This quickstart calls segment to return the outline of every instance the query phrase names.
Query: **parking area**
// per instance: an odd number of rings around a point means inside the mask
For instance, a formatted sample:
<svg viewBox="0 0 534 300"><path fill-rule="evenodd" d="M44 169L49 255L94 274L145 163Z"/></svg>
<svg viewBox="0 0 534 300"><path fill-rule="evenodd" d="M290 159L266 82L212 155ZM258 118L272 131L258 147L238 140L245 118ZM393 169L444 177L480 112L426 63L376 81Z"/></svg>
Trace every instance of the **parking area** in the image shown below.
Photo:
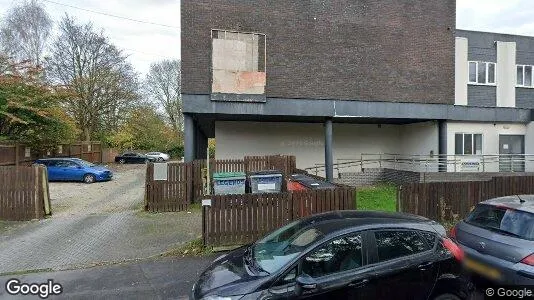
<svg viewBox="0 0 534 300"><path fill-rule="evenodd" d="M0 274L33 270L59 270L146 258L154 256L201 236L201 213L199 209L186 212L150 214L142 210L143 205L145 174L145 165L110 165L115 174L114 181L90 184L66 182L50 183L50 192L53 215L46 220L27 222L0 222Z"/></svg>

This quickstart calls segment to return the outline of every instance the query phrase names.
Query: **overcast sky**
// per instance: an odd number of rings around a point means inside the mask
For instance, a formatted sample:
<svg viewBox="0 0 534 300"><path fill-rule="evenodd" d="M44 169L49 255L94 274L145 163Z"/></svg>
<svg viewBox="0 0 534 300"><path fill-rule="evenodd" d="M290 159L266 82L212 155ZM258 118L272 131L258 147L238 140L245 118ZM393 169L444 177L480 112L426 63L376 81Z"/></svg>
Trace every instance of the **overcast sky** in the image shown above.
<svg viewBox="0 0 534 300"><path fill-rule="evenodd" d="M168 26L159 26L130 21L81 10L40 0L44 5L54 20L58 20L66 13L76 17L79 21L86 22L91 21L98 27L104 29L111 41L130 55L130 60L140 73L146 73L151 62L167 58L180 58L180 0L52 0L55 2L86 9L148 22L157 23ZM457 0L457 28L475 30L527 35L534 35L534 8L531 0ZM13 4L22 0L0 0L0 11L4 13Z"/></svg>

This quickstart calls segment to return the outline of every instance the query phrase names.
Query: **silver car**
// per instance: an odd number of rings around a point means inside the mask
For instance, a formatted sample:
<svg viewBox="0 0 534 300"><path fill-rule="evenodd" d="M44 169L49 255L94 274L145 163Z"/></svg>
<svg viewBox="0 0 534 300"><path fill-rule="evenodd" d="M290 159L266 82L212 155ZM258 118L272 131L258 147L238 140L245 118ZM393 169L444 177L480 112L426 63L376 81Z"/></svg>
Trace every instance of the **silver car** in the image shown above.
<svg viewBox="0 0 534 300"><path fill-rule="evenodd" d="M470 273L475 274L474 278L486 278L491 282L506 285L534 285L534 195L520 195L495 198L479 203L466 219L458 223L451 231L451 237L456 240L465 253L464 266Z"/></svg>
<svg viewBox="0 0 534 300"><path fill-rule="evenodd" d="M155 160L160 162L167 161L170 159L170 155L166 154L167 153L155 152L150 152L145 155L151 158L155 159Z"/></svg>

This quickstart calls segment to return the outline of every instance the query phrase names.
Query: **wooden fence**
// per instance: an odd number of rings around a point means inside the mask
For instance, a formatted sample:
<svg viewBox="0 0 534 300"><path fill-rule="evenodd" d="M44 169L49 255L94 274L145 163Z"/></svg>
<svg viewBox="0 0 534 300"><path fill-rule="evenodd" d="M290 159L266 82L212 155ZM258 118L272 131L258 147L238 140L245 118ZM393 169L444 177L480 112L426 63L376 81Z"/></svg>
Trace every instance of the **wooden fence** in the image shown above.
<svg viewBox="0 0 534 300"><path fill-rule="evenodd" d="M211 206L203 206L203 237L205 245L214 246L237 245L245 244L254 241L265 234L290 222L305 216L335 210L356 209L355 189L341 187L333 190L314 190L273 194L211 195Z"/></svg>
<svg viewBox="0 0 534 300"><path fill-rule="evenodd" d="M146 178L145 209L154 212L179 211L187 209L188 205L193 201L199 201L204 198L204 188L205 182L204 175L202 170L207 168L207 164L206 160L196 160L191 163L168 163L168 179L164 181L155 181L153 176L154 170L154 164L149 164L146 171ZM220 172L250 172L266 170L279 170L286 175L292 173L295 169L296 161L294 156L273 155L264 157L258 156L245 157L243 160L236 159L220 160L210 159L210 178L213 178L213 173ZM210 190L213 191L213 185Z"/></svg>
<svg viewBox="0 0 534 300"><path fill-rule="evenodd" d="M60 144L55 149L48 151L36 151L30 147L23 144L3 142L0 146L0 166L9 166L28 165L38 158L63 157L74 157L83 159L95 163L108 163L114 161L114 150L104 149L100 142L80 142L69 144Z"/></svg>
<svg viewBox="0 0 534 300"><path fill-rule="evenodd" d="M0 167L0 220L20 221L45 218L44 217L51 214L51 209L46 168L43 166L20 166L18 167L11 166L7 167Z"/></svg>
<svg viewBox="0 0 534 300"><path fill-rule="evenodd" d="M154 180L154 163L147 164L146 173L145 196L145 210L152 212L166 212L187 210L190 204L193 182L193 167L191 163L171 163L167 164L167 180Z"/></svg>
<svg viewBox="0 0 534 300"><path fill-rule="evenodd" d="M418 183L406 184L399 187L398 196L398 210L401 211L421 215L440 222L455 222L465 217L477 203L489 199L502 196L526 194L534 194L534 176L512 176L510 177L495 177L488 181L452 182L422 183Z"/></svg>

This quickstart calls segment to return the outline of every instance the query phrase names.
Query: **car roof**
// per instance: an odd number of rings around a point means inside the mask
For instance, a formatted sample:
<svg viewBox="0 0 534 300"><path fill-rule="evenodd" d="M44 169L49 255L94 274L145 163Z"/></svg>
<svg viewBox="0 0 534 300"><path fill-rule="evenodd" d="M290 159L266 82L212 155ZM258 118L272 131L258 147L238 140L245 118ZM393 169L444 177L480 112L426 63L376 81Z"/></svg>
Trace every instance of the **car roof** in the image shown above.
<svg viewBox="0 0 534 300"><path fill-rule="evenodd" d="M371 211L365 211L346 210L342 211L336 211L319 214L308 217L301 220L307 226L318 228L322 232L325 234L330 234L347 229L357 227L381 227L383 224L385 227L400 226L403 224L429 224L434 222L427 218L410 214L402 213Z"/></svg>
<svg viewBox="0 0 534 300"><path fill-rule="evenodd" d="M67 160L82 160L78 158L72 158L66 157L64 158L47 158L37 159L37 161L50 161Z"/></svg>
<svg viewBox="0 0 534 300"><path fill-rule="evenodd" d="M503 206L532 213L534 213L534 195L514 195L510 196L506 196L489 199L485 201L478 203L483 204L497 206Z"/></svg>

